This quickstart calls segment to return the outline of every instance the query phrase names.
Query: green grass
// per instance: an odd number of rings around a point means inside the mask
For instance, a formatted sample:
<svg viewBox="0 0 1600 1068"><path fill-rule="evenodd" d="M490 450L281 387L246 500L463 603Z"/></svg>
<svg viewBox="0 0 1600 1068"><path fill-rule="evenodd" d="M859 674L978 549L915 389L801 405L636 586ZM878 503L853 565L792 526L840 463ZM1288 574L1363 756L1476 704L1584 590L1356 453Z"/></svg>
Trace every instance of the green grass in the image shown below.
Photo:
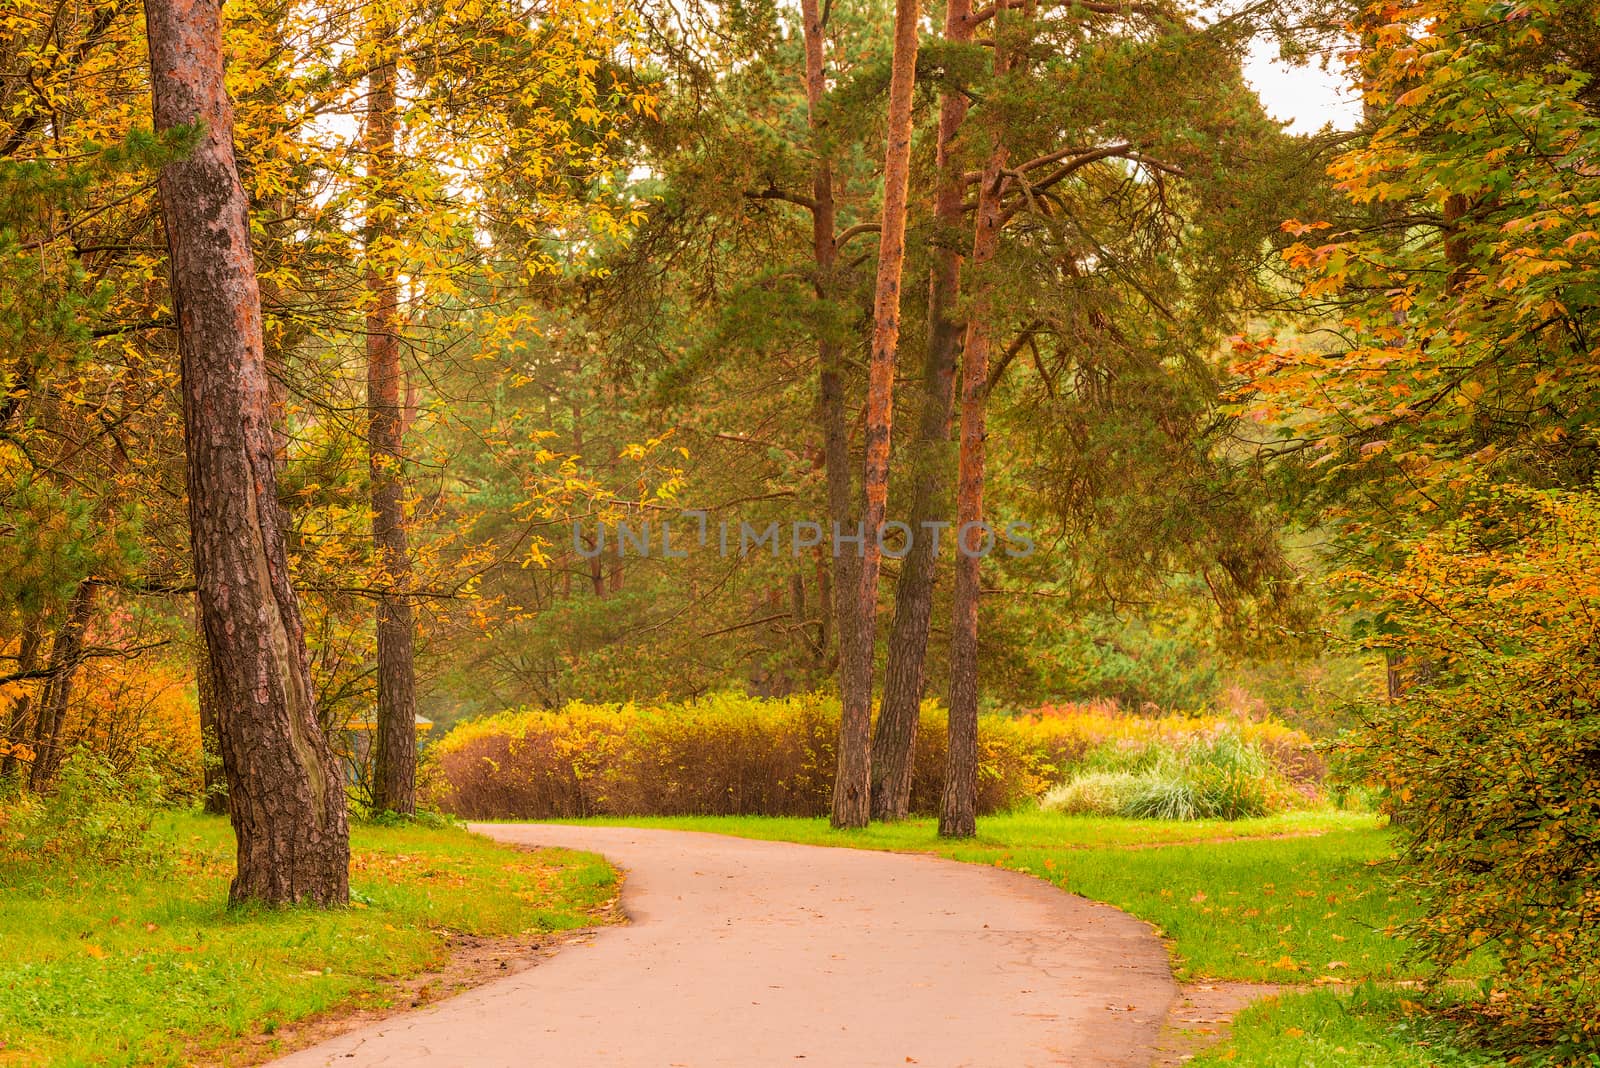
<svg viewBox="0 0 1600 1068"><path fill-rule="evenodd" d="M1062 815L1034 810L980 818L978 837L958 846L1003 849L1023 847L1092 848L1202 842L1209 840L1314 835L1340 830L1376 829L1379 820L1371 814L1318 809L1234 821L1216 820L1169 821ZM569 822L695 830L772 840L890 850L937 851L952 844L937 839L934 819L914 819L892 824L876 823L863 830L835 831L824 820L794 817L684 817L601 817Z"/></svg>
<svg viewBox="0 0 1600 1068"><path fill-rule="evenodd" d="M14 861L0 869L0 1065L176 1065L211 1059L289 1022L344 1005L382 1005L385 981L429 970L445 961L448 934L500 935L570 929L594 923L596 909L615 895L616 873L596 855L554 850L522 853L456 829L355 827L352 831L352 908L230 911L224 906L233 866L233 838L225 819L174 815L160 818L159 832L180 850L169 869L41 867Z"/></svg>
<svg viewBox="0 0 1600 1068"><path fill-rule="evenodd" d="M1169 942L1179 976L1291 983L1311 982L1320 976L1338 980L1411 978L1422 974L1389 929L1413 915L1413 905L1391 893L1381 869L1390 856L1388 834L1371 814L1314 811L1237 821L1177 822L1070 816L1032 812L981 819L976 840L951 842L939 839L933 820L914 820L857 831L834 831L823 820L695 817L595 821L693 830L813 844L934 853L964 861L998 865L1035 874L1084 897L1109 903L1151 922Z"/></svg>
<svg viewBox="0 0 1600 1068"><path fill-rule="evenodd" d="M1353 1066L1385 1066L1389 1068L1460 1068L1507 1064L1505 1058L1463 1045L1455 1023L1414 1001L1405 991L1369 986L1352 991L1321 990L1287 994L1251 1005L1239 1014L1229 1038L1188 1062L1194 1068L1295 1068Z"/></svg>

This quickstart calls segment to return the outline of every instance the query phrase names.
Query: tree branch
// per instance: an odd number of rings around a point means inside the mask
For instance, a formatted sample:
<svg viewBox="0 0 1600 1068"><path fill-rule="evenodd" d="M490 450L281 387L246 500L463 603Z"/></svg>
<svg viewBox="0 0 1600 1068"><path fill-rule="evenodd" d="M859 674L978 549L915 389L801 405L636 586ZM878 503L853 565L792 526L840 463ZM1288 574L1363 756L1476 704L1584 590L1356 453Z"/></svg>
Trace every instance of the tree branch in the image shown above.
<svg viewBox="0 0 1600 1068"><path fill-rule="evenodd" d="M78 665L87 660L108 658L133 659L145 652L172 644L168 638L127 648L93 647L79 651L77 656L56 665L16 672L0 677L0 686L16 682L51 678L67 669L75 670Z"/></svg>
<svg viewBox="0 0 1600 1068"><path fill-rule="evenodd" d="M859 223L849 227L840 233L835 242L836 247L842 249L845 244L855 237L870 233L877 233L881 231L881 223Z"/></svg>
<svg viewBox="0 0 1600 1068"><path fill-rule="evenodd" d="M991 393L1005 371L1025 345L1029 345L1037 332L1044 324L1043 319L1034 319L1026 325L1008 347L1001 358L994 367L985 386L985 395Z"/></svg>
<svg viewBox="0 0 1600 1068"><path fill-rule="evenodd" d="M1153 4L1106 2L1102 0L1062 0L1062 4L1047 4L1038 6L1068 6L1094 14L1130 16L1136 14L1162 21L1175 21L1170 14ZM973 25L978 25L993 18L1002 7L1007 10L1023 9L1037 0L1006 0L1003 4L998 2L988 4L974 12L967 20Z"/></svg>
<svg viewBox="0 0 1600 1068"><path fill-rule="evenodd" d="M175 321L169 316L157 316L143 320L95 329L91 331L91 337L98 339L154 329L165 329L173 327Z"/></svg>
<svg viewBox="0 0 1600 1068"><path fill-rule="evenodd" d="M744 191L744 197L753 200L774 200L783 201L795 204L814 212L818 209L816 202L811 198L781 190L770 184L767 189L762 191Z"/></svg>

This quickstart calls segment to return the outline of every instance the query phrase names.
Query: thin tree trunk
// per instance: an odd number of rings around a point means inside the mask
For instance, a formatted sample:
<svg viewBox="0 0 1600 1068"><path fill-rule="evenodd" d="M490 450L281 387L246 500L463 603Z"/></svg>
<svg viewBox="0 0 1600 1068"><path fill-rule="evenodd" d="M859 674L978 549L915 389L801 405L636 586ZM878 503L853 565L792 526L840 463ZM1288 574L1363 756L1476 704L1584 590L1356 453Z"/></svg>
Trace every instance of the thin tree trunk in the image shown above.
<svg viewBox="0 0 1600 1068"><path fill-rule="evenodd" d="M45 788L53 779L61 763L61 736L73 685L82 656L84 634L91 616L96 586L84 580L78 585L70 602L67 617L54 636L47 665L49 674L39 701L33 743L35 757L30 773L30 788L36 792Z"/></svg>
<svg viewBox="0 0 1600 1068"><path fill-rule="evenodd" d="M837 827L861 827L869 823L871 786L871 670L876 635L877 591L880 557L878 535L886 513L893 407L893 388L897 359L909 163L912 133L912 100L918 44L918 0L896 0L894 39L887 122L882 218L875 300L873 343L868 368L862 532L864 539L854 644L840 660L852 678L843 695L832 822Z"/></svg>
<svg viewBox="0 0 1600 1068"><path fill-rule="evenodd" d="M813 174L813 248L816 296L820 302L830 300L837 257L835 200L831 158L821 107L826 90L825 46L826 32L818 0L802 0L805 45L808 116L815 155ZM854 526L855 507L850 464L849 431L845 408L845 354L837 338L825 329L818 339L819 379L819 407L824 439L824 461L830 522L835 530L846 533ZM870 644L862 668L862 642L858 640L860 617L858 599L852 592L860 589L862 578L861 556L834 545L831 530L825 541L833 553L832 580L828 598L838 642L838 679L843 708L866 708L870 717Z"/></svg>
<svg viewBox="0 0 1600 1068"><path fill-rule="evenodd" d="M392 30L378 23L370 35L373 48L384 50L369 78L365 139L369 187L366 230L366 284L371 300L366 323L368 435L373 544L382 569L376 606L377 708L374 736L373 809L408 814L415 812L416 749L415 726L414 621L408 590L411 570L404 515L403 450L397 268L392 258L397 234L393 185L397 137L395 60L388 50Z"/></svg>
<svg viewBox="0 0 1600 1068"><path fill-rule="evenodd" d="M978 767L978 619L982 533L985 448L985 410L991 339L992 282L981 276L998 248L1006 151L997 127L991 135L991 152L981 178L972 259L979 280L973 296L964 349L961 414L954 597L950 674L947 766L939 826L940 837L969 837L975 835ZM998 75L1007 71L1002 24L997 14L995 28L995 68Z"/></svg>
<svg viewBox="0 0 1600 1068"><path fill-rule="evenodd" d="M828 554L820 544L814 551L814 566L818 605L815 625L816 643L813 671L814 677L824 676L830 672L830 649L833 633L833 606L831 592L832 578Z"/></svg>
<svg viewBox="0 0 1600 1068"><path fill-rule="evenodd" d="M249 235L248 208L234 159L232 110L224 85L218 0L146 0L155 130L198 127L201 132L192 153L161 168L159 189L170 257L171 288L179 332L191 539L195 572L218 704L218 731L237 842L237 871L229 891L231 902L344 904L348 899L349 846L345 795L337 764L319 725L307 662L302 616L289 578L276 482L258 286Z"/></svg>
<svg viewBox="0 0 1600 1068"><path fill-rule="evenodd" d="M606 593L611 594L619 593L623 590L624 572L624 560L621 540L619 536L614 541L611 552L606 583Z"/></svg>
<svg viewBox="0 0 1600 1068"><path fill-rule="evenodd" d="M592 551L587 559L591 590L596 599L604 598L606 592L603 555L605 548L605 531L603 522L597 521L594 540L584 537L585 548ZM583 459L584 443L582 427L583 408L575 396L571 403L572 431L572 451L580 463ZM576 382L581 368L576 363L571 369L572 378Z"/></svg>
<svg viewBox="0 0 1600 1068"><path fill-rule="evenodd" d="M953 305L959 293L963 237L963 172L954 154L954 143L968 110L967 96L959 90L942 95L936 154L938 181L935 206L934 260L929 279L928 337L923 374L922 411L912 449L913 491L910 520L912 540L897 583L894 615L888 643L883 694L872 746L872 815L878 819L899 820L908 813L937 565L933 524L948 522L950 502L948 446L960 325L953 317ZM972 40L971 0L950 0L943 34L948 43L959 44Z"/></svg>
<svg viewBox="0 0 1600 1068"><path fill-rule="evenodd" d="M1469 276L1470 238L1463 232L1462 221L1468 213L1469 201L1464 194L1454 193L1447 196L1443 208L1446 262L1451 266L1447 282L1447 292L1453 294L1461 291Z"/></svg>

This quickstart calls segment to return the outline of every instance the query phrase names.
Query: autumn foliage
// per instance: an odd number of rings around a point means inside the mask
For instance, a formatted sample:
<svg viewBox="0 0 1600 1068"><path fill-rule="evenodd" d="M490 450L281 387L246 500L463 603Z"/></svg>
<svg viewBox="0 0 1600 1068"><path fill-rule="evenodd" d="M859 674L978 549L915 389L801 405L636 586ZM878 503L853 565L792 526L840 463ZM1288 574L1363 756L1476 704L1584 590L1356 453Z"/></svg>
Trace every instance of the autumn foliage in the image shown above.
<svg viewBox="0 0 1600 1068"><path fill-rule="evenodd" d="M1328 169L1348 213L1322 221L1283 224L1297 240L1285 253L1327 331L1314 342L1274 338L1243 343L1241 410L1248 418L1279 424L1289 450L1303 450L1329 478L1381 480L1381 509L1446 510L1472 478L1583 485L1592 478L1597 363L1591 348L1589 296L1600 277L1600 184L1594 170L1600 139L1591 75L1581 68L1589 43L1579 6L1550 0L1512 4L1474 0L1427 0L1410 5L1370 4L1361 63L1375 125L1370 135L1335 159Z"/></svg>
<svg viewBox="0 0 1600 1068"><path fill-rule="evenodd" d="M830 810L839 710L837 698L809 694L778 700L719 694L696 702L604 705L574 702L557 711L514 711L463 723L429 750L427 779L432 799L448 812L472 818L566 818L599 815L724 815L823 816ZM1030 804L1096 754L1106 751L1139 754L1168 750L1230 732L1268 756L1280 781L1299 776L1312 796L1318 770L1308 737L1282 724L1241 722L1214 716L1142 717L1122 714L1110 707L1048 706L1026 715L984 715L979 730L979 811L990 814ZM924 816L938 812L945 767L945 712L935 702L923 705L915 758L910 811Z"/></svg>
<svg viewBox="0 0 1600 1068"><path fill-rule="evenodd" d="M545 311L525 296L532 279L584 273L556 232L615 241L638 216L637 199L610 186L626 132L654 112L634 14L616 5L579 0L529 8L490 0L430 7L385 0L336 10L230 1L222 10L227 89L235 119L232 148L249 208L290 571L306 614L312 682L326 729L366 715L374 692L366 657L373 603L395 579L370 543L366 455L348 363L364 347L368 270L404 268L407 284L398 337L406 352L405 421L429 442L406 458L436 470L474 467L465 451L481 441L503 465L476 464L470 485L497 484L477 498L452 480L402 501L414 533L415 586L430 595L423 644L477 634L520 617L526 597L501 591L494 570L516 574L539 547L520 526L565 510L592 486L566 455L542 447L554 431L520 420L527 348ZM198 129L151 133L151 84L143 4L17 0L0 19L0 776L47 786L71 749L86 746L120 763L135 744L174 750L167 764L195 763L193 577L187 539L177 344L157 172L195 153ZM362 152L359 133L374 53L401 53L403 156L383 186ZM380 50L362 35L367 19L385 19L395 31ZM387 223L382 239L356 239L373 216Z"/></svg>
<svg viewBox="0 0 1600 1068"><path fill-rule="evenodd" d="M836 698L809 695L771 701L724 694L693 703L596 705L575 702L558 711L514 711L461 725L429 752L431 795L447 811L471 818L510 817L535 818L604 815L708 815L823 816L830 812L840 709ZM1041 755L1001 722L994 721L985 743L985 787L979 799L984 812L1002 811L1027 801L1043 787L1045 769ZM943 713L931 704L925 708L917 758L923 770L913 787L912 811L926 813L936 810L943 772Z"/></svg>
<svg viewBox="0 0 1600 1068"><path fill-rule="evenodd" d="M1414 865L1406 870L1407 881L1428 904L1413 932L1428 954L1445 968L1486 946L1502 959L1497 1011L1569 1041L1594 1043L1600 1028L1592 1010L1600 993L1600 663L1600 508L1590 494L1502 492L1480 501L1461 521L1417 544L1397 574L1354 573L1349 579L1388 607L1373 643L1403 638L1406 648L1429 666L1396 703L1376 706L1357 743L1360 763L1390 791Z"/></svg>
<svg viewBox="0 0 1600 1068"><path fill-rule="evenodd" d="M1504 965L1482 1010L1577 1055L1600 1045L1600 889L1600 721L1597 717L1600 532L1595 286L1600 279L1600 117L1593 5L1549 1L1424 0L1361 7L1353 63L1364 91L1369 127L1328 169L1346 204L1324 222L1284 224L1299 241L1286 252L1319 332L1242 342L1240 414L1279 433L1269 449L1292 465L1344 571L1335 587L1364 647L1387 658L1389 692L1366 709L1367 725L1350 743L1355 762L1387 789L1411 862L1399 874L1427 905L1411 934L1442 970L1486 949Z"/></svg>

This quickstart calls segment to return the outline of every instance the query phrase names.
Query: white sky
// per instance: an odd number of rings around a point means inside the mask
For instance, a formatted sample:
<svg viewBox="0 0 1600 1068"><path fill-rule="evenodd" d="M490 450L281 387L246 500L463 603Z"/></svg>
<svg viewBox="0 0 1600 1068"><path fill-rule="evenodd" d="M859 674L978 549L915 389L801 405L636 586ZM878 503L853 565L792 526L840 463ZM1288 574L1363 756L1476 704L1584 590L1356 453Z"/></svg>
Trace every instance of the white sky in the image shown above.
<svg viewBox="0 0 1600 1068"><path fill-rule="evenodd" d="M1267 42L1257 40L1244 65L1245 76L1260 98L1267 112L1277 119L1291 121L1290 131L1296 133L1311 133L1329 124L1338 129L1351 129L1360 121L1361 103L1359 97L1338 70L1326 71L1316 64L1294 66L1277 59L1277 47Z"/></svg>

